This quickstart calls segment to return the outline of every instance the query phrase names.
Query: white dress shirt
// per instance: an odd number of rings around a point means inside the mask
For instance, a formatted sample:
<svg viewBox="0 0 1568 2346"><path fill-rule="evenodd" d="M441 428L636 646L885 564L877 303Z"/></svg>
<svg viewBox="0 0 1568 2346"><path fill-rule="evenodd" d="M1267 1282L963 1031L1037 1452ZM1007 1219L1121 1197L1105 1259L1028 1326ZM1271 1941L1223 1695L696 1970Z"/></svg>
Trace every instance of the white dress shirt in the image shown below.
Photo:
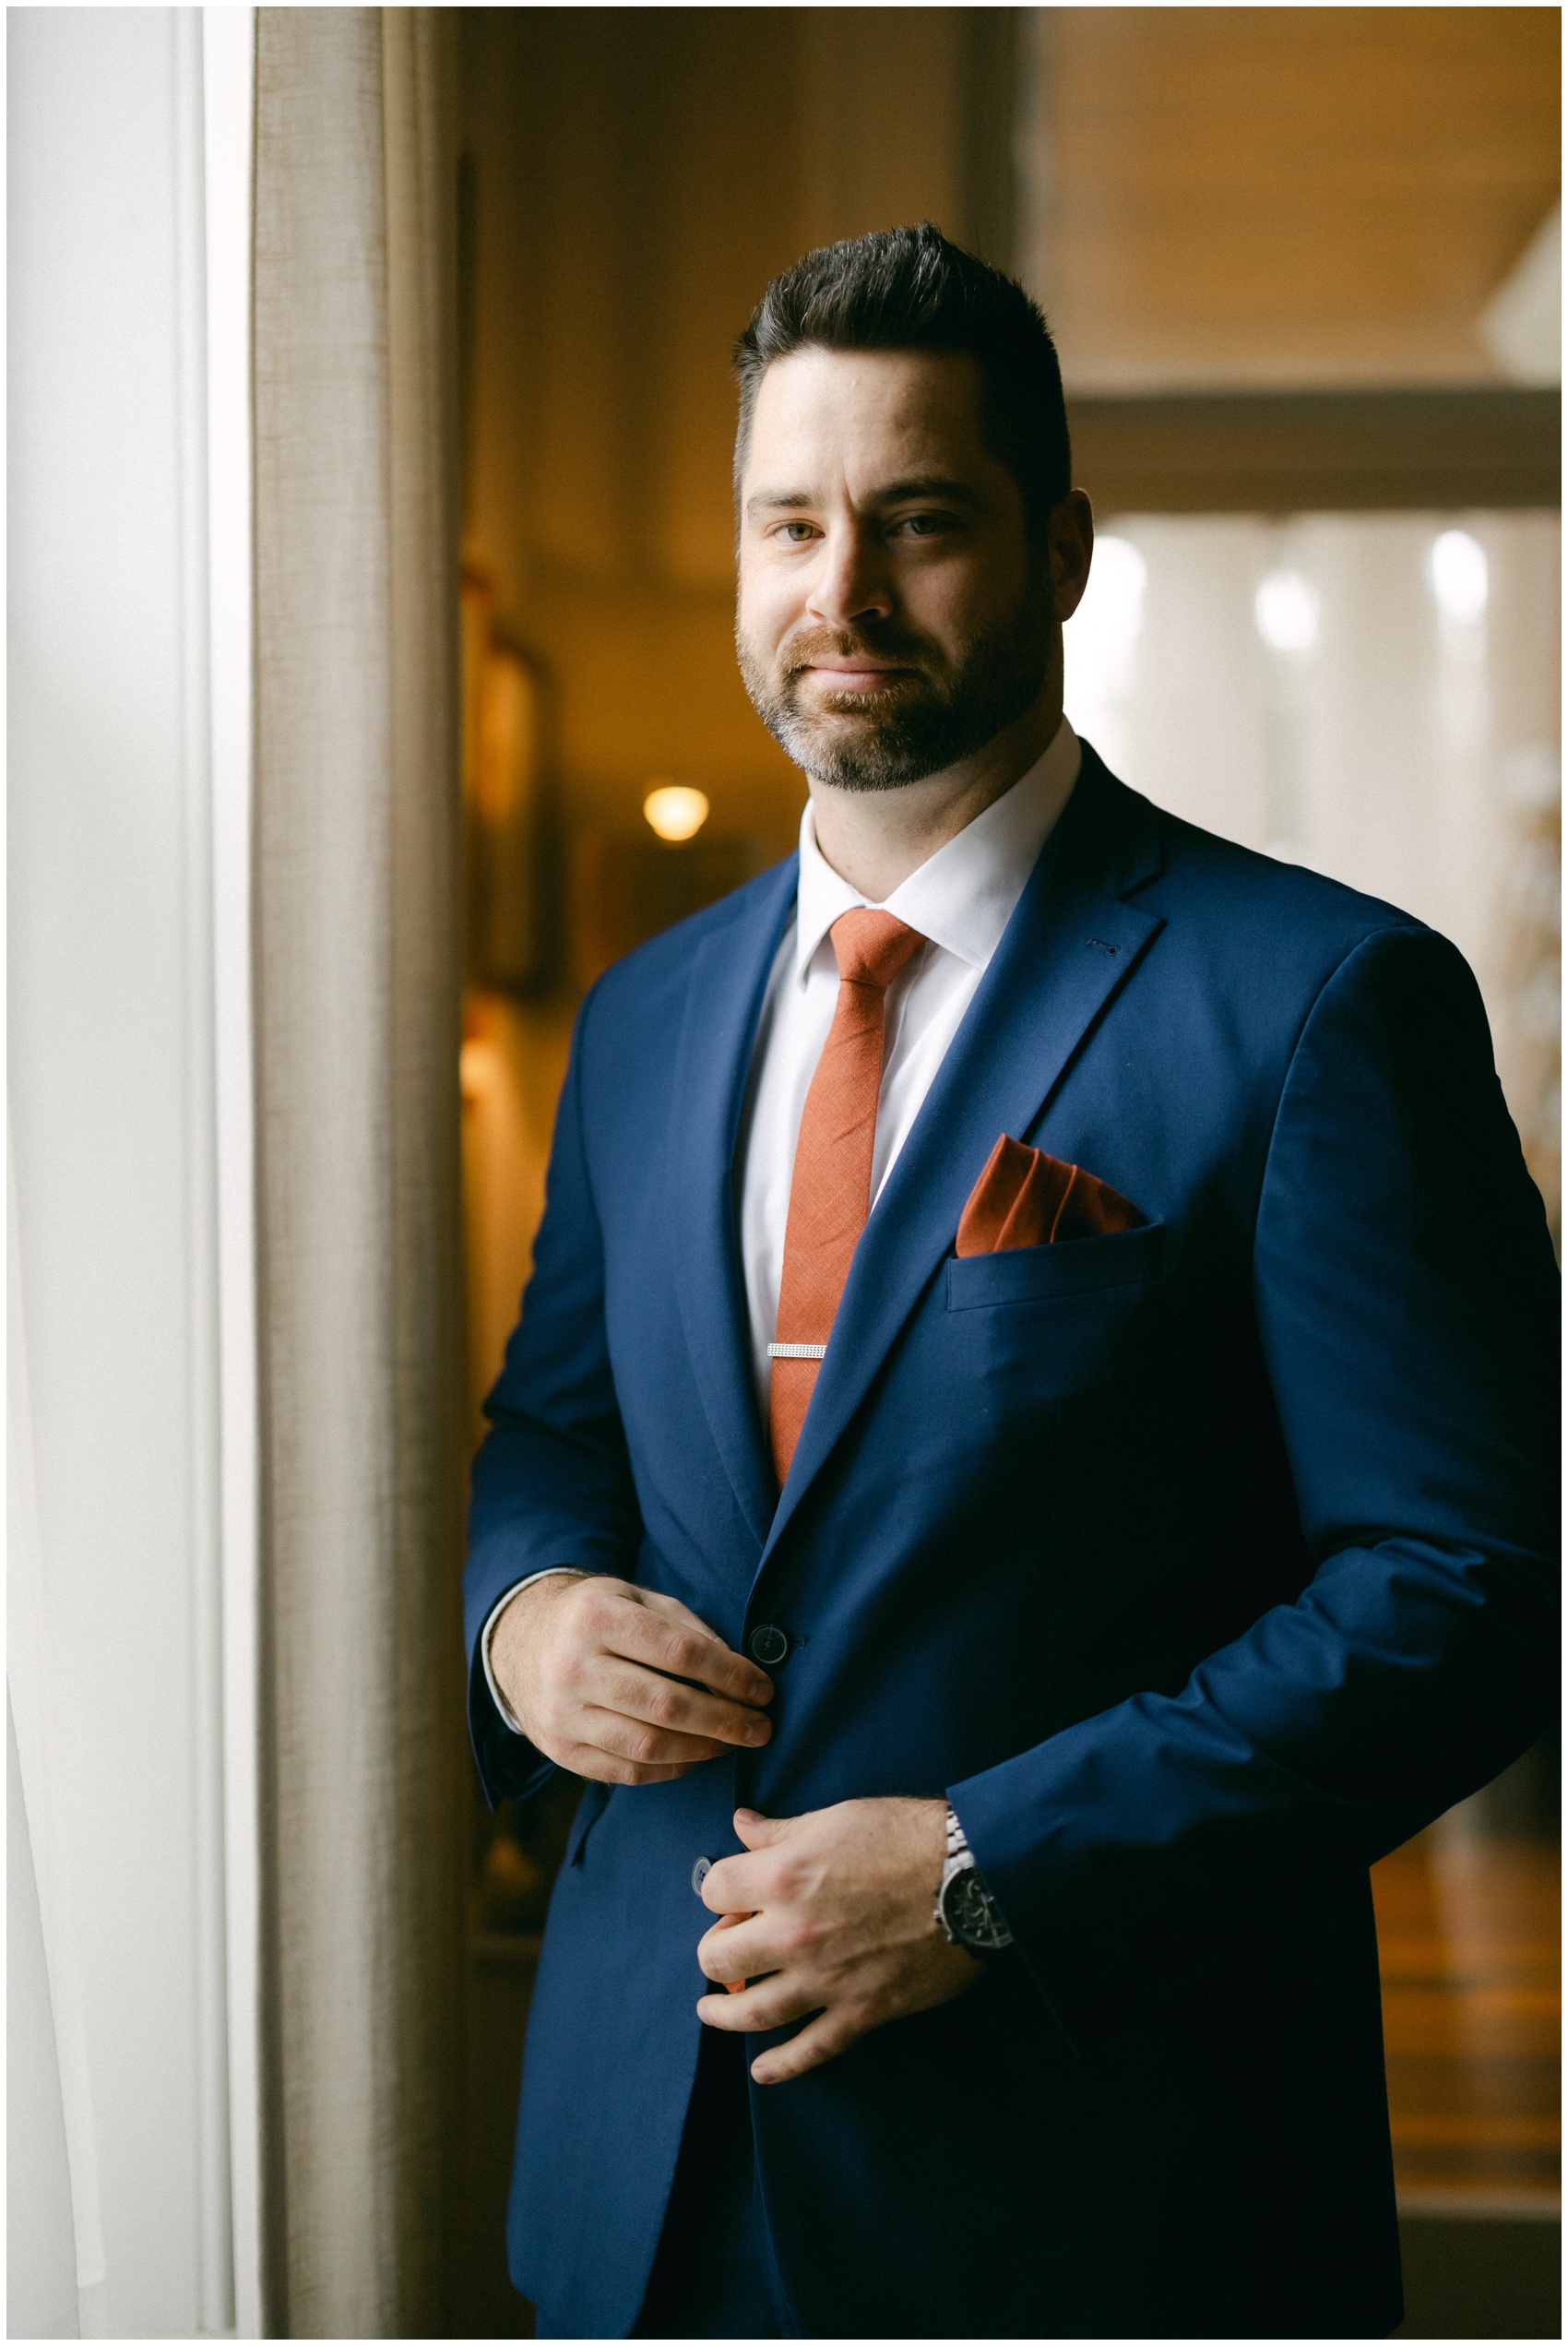
<svg viewBox="0 0 1568 2346"><path fill-rule="evenodd" d="M1026 775L907 877L880 906L926 938L887 989L885 1044L872 1170L873 1209L1028 882L1036 861L1076 780L1082 752L1064 717L1046 751ZM809 799L801 824L797 908L778 947L758 1024L738 1141L739 1233L756 1389L762 1423L768 1420L769 1342L774 1339L794 1157L804 1101L835 1014L839 979L829 930L840 914L871 902L828 864L817 845ZM490 1647L495 1622L517 1589L547 1574L536 1572L509 1588L494 1606L482 1633L482 1659L490 1691L508 1726L517 1725L491 1672Z"/></svg>

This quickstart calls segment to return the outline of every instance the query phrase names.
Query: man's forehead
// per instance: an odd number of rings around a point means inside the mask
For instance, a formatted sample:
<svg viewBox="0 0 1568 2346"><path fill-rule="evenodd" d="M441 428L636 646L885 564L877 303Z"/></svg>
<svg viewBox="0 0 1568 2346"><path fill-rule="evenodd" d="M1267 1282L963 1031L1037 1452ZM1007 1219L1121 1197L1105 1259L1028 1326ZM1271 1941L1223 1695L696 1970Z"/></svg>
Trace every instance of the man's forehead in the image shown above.
<svg viewBox="0 0 1568 2346"><path fill-rule="evenodd" d="M809 347L771 363L762 378L754 409L747 466L748 481L755 486L764 469L771 479L778 467L859 458L921 470L985 469L989 461L981 433L980 372L973 360L962 353L833 351Z"/></svg>

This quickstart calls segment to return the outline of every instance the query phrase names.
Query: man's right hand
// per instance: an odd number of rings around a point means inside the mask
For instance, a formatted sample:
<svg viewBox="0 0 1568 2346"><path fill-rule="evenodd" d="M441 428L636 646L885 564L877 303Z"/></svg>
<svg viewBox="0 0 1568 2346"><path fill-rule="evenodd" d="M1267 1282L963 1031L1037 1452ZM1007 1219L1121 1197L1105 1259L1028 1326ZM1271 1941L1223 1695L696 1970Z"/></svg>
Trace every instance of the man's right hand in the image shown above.
<svg viewBox="0 0 1568 2346"><path fill-rule="evenodd" d="M679 1601L603 1575L557 1576L534 1580L517 1592L495 1624L489 1654L495 1679L529 1741L547 1757L581 1777L629 1786L675 1778L733 1746L755 1747L768 1741L772 1729L759 1709L772 1697L767 1675L731 1649Z"/></svg>

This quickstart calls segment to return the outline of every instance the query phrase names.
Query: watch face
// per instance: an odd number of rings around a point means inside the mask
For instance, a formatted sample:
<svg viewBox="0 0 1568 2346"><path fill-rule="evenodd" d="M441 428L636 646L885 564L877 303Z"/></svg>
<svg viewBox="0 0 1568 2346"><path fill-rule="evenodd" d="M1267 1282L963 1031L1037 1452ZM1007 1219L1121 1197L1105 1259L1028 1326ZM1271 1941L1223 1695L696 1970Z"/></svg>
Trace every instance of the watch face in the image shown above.
<svg viewBox="0 0 1568 2346"><path fill-rule="evenodd" d="M1008 1943L1008 1937L990 1901L977 1869L969 1868L957 1875L948 1889L947 1916L956 1934L968 1947L996 1950Z"/></svg>

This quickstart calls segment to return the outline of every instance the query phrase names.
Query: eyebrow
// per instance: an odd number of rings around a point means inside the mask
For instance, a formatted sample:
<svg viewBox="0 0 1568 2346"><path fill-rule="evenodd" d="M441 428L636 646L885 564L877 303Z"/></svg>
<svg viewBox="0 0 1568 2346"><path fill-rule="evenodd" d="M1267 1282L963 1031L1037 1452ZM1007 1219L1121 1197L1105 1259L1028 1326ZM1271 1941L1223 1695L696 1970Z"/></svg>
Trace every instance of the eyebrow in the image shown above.
<svg viewBox="0 0 1568 2346"><path fill-rule="evenodd" d="M882 506L928 499L939 499L975 509L984 502L980 494L967 482L944 476L919 475L886 484L868 502ZM805 491L760 490L746 500L748 517L759 511L792 511L809 508L821 500Z"/></svg>
<svg viewBox="0 0 1568 2346"><path fill-rule="evenodd" d="M984 502L981 494L964 481L933 475L919 475L890 484L878 493L874 502L885 505L925 499L940 499L975 508Z"/></svg>

